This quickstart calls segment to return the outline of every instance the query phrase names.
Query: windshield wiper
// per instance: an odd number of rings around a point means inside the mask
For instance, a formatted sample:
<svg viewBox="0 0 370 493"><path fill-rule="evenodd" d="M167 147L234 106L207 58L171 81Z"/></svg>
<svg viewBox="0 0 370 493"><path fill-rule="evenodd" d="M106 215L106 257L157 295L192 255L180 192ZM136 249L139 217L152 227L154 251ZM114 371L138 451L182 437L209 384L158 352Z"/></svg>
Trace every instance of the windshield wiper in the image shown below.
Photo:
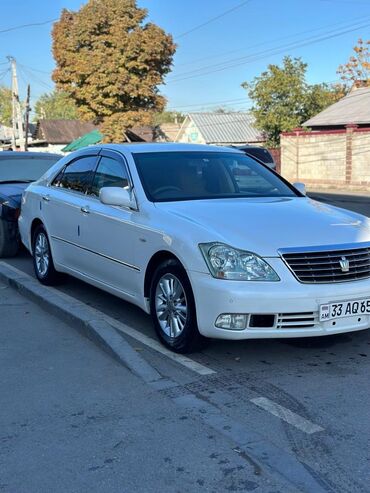
<svg viewBox="0 0 370 493"><path fill-rule="evenodd" d="M4 184L19 183L32 183L33 180L19 180L13 179L15 180L0 180L0 184Z"/></svg>

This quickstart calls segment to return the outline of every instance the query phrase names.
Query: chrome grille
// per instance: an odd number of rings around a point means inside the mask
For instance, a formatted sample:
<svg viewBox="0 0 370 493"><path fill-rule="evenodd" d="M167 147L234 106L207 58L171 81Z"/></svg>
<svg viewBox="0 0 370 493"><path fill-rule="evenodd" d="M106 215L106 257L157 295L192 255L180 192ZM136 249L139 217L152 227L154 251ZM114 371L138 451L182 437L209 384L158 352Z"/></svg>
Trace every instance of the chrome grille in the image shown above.
<svg viewBox="0 0 370 493"><path fill-rule="evenodd" d="M308 312L299 312L295 313L288 313L278 314L277 321L276 329L300 329L313 328L318 322L318 313Z"/></svg>
<svg viewBox="0 0 370 493"><path fill-rule="evenodd" d="M304 252L295 252L289 253L281 251L282 257L299 281L303 283L330 283L343 282L370 278L370 245L363 248L352 248L336 250ZM345 265L348 260L348 266Z"/></svg>

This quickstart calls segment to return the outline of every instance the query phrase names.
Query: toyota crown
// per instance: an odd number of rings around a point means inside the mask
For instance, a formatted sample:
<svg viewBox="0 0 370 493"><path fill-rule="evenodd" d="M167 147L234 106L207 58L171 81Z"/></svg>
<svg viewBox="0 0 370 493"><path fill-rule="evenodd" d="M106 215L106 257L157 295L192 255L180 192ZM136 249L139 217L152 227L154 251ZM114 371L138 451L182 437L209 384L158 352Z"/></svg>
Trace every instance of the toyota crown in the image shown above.
<svg viewBox="0 0 370 493"><path fill-rule="evenodd" d="M24 193L19 225L22 241L32 254L36 276L44 285L57 282L61 273L67 273L137 305L151 315L157 335L165 345L178 352L195 351L209 338L235 339L304 337L327 335L370 328L370 222L366 217L312 200L304 195L301 186L295 187L267 167L236 149L188 144L108 144L84 149L64 157L39 180L28 187Z"/></svg>

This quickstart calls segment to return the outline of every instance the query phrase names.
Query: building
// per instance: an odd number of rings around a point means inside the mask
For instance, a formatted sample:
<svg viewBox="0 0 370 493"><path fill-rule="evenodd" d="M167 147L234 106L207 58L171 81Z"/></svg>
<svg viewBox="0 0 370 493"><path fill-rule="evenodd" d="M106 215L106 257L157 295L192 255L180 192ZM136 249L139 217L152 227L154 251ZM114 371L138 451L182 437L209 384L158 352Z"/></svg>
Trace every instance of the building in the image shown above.
<svg viewBox="0 0 370 493"><path fill-rule="evenodd" d="M191 113L187 115L175 139L176 142L189 143L224 145L253 144L263 144L265 139L262 133L255 128L254 123L254 118L249 113L243 112L232 112L224 113L211 112L207 113Z"/></svg>
<svg viewBox="0 0 370 493"><path fill-rule="evenodd" d="M176 123L161 123L157 128L157 134L156 141L159 142L174 142L180 130L181 126L180 124Z"/></svg>
<svg viewBox="0 0 370 493"><path fill-rule="evenodd" d="M45 151L50 152L60 152L67 144L97 128L92 122L84 122L77 120L54 120L42 119L37 122L33 136L33 140L29 142L29 150Z"/></svg>
<svg viewBox="0 0 370 493"><path fill-rule="evenodd" d="M10 127L0 124L0 147L3 148L8 149L11 144L12 139L13 129Z"/></svg>
<svg viewBox="0 0 370 493"><path fill-rule="evenodd" d="M304 128L297 129L291 132L284 132L281 136L281 174L289 180L305 182L311 188L329 188L344 189L350 191L370 191L370 87L355 87L348 95L304 123Z"/></svg>

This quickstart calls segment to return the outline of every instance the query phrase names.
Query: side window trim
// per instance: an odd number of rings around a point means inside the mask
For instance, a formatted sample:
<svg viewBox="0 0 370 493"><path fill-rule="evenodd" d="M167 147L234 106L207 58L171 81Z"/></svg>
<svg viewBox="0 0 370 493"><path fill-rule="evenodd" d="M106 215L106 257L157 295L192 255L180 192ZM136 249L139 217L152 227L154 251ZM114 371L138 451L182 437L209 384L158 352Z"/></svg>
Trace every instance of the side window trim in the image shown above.
<svg viewBox="0 0 370 493"><path fill-rule="evenodd" d="M97 157L95 168L92 174L92 178L89 187L86 188L85 195L89 196L90 197L96 197L95 195L90 192L92 192L92 188L99 165L101 160L103 156L102 155L100 151L99 155L95 156Z"/></svg>
<svg viewBox="0 0 370 493"><path fill-rule="evenodd" d="M120 162L123 166L125 170L127 175L130 188L130 190L134 190L134 186L130 170L126 159L124 155L116 151L108 149L102 149L99 154L100 156L114 159Z"/></svg>
<svg viewBox="0 0 370 493"><path fill-rule="evenodd" d="M74 157L63 166L52 179L49 186L60 189L55 185L55 181L60 174L62 178L66 169L78 160L82 159L86 157L94 157L95 161L94 168L92 174L92 178L88 187L87 186L84 192L71 189L63 188L63 192L64 191L81 195L87 195L88 191L91 187L93 178L94 178L98 164L100 161L100 153L88 153L79 155Z"/></svg>

